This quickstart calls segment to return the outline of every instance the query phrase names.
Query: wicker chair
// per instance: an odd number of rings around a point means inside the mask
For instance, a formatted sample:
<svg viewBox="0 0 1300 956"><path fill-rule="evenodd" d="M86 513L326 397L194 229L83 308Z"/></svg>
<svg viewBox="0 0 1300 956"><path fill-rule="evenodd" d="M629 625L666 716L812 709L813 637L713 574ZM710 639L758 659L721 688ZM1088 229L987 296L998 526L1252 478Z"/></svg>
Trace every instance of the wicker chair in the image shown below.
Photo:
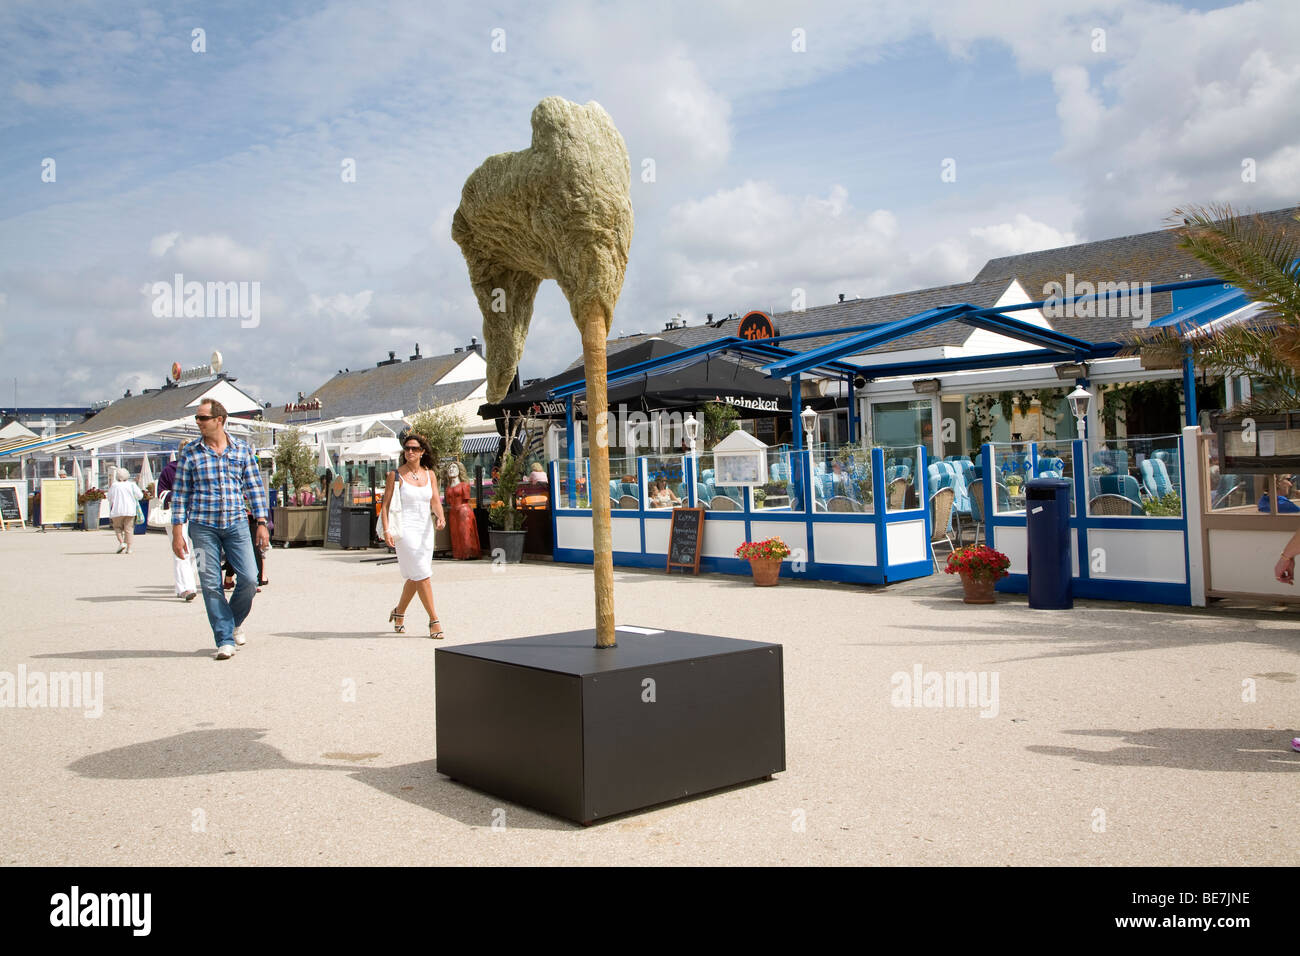
<svg viewBox="0 0 1300 956"><path fill-rule="evenodd" d="M634 496L625 494L620 496L616 507L620 509L631 510L639 510L640 506L639 499Z"/></svg>
<svg viewBox="0 0 1300 956"><path fill-rule="evenodd" d="M860 504L847 496L838 495L829 499L826 505L827 512L861 512L862 508Z"/></svg>
<svg viewBox="0 0 1300 956"><path fill-rule="evenodd" d="M893 511L902 510L905 506L907 487L907 480L903 477L898 477L888 483L886 494L888 510Z"/></svg>
<svg viewBox="0 0 1300 956"><path fill-rule="evenodd" d="M971 515L975 525L973 544L978 544L980 540L980 533L986 522L984 511L983 479L973 479L968 486L971 508Z"/></svg>
<svg viewBox="0 0 1300 956"><path fill-rule="evenodd" d="M1145 513L1141 505L1126 496L1115 494L1101 494L1089 500L1089 513L1094 516L1139 516Z"/></svg>
<svg viewBox="0 0 1300 956"><path fill-rule="evenodd" d="M935 493L930 500L930 507L932 523L932 531L930 543L934 568L938 572L937 557L935 553L935 547L939 541L946 541L950 552L954 550L955 546L947 529L952 512L953 503L955 494L953 488L944 488Z"/></svg>
<svg viewBox="0 0 1300 956"><path fill-rule="evenodd" d="M740 506L731 498L725 495L719 494L714 497L710 503L710 510L719 512L726 511L741 511Z"/></svg>

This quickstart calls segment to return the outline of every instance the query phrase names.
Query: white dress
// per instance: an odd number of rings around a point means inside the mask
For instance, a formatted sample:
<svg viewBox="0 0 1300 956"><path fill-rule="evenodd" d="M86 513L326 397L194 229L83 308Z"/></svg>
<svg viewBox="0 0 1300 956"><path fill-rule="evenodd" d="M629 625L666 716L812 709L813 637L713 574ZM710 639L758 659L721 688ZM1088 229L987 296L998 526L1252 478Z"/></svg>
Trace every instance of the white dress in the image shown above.
<svg viewBox="0 0 1300 956"><path fill-rule="evenodd" d="M431 565L434 546L434 522L430 511L432 496L432 482L428 480L421 486L406 480L399 472L396 479L401 482L400 490L402 535L395 542L395 548L401 573L405 580L418 581L431 577Z"/></svg>

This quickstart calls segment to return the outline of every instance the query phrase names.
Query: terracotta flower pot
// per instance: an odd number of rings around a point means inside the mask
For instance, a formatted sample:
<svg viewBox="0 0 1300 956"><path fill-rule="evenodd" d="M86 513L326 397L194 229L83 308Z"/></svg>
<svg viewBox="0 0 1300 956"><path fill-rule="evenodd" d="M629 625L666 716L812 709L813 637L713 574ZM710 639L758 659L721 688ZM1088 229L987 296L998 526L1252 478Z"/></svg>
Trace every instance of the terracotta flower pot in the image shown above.
<svg viewBox="0 0 1300 956"><path fill-rule="evenodd" d="M974 604L990 604L995 603L995 580L988 578L976 578L969 574L961 573L960 576L964 591L964 602Z"/></svg>
<svg viewBox="0 0 1300 956"><path fill-rule="evenodd" d="M755 586L774 586L778 584L782 559L776 558L751 558L749 561Z"/></svg>

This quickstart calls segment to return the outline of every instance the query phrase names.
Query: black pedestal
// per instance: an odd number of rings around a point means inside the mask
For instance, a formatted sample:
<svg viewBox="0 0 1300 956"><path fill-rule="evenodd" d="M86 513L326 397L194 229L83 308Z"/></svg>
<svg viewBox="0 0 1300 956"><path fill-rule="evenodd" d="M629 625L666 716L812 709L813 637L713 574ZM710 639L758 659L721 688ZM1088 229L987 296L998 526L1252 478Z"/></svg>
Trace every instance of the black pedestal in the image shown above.
<svg viewBox="0 0 1300 956"><path fill-rule="evenodd" d="M671 631L643 635L619 628L616 649L596 649L594 629L437 649L436 656L436 727L437 769L458 781L527 806L583 823L763 777L785 770L782 649L780 645Z"/></svg>

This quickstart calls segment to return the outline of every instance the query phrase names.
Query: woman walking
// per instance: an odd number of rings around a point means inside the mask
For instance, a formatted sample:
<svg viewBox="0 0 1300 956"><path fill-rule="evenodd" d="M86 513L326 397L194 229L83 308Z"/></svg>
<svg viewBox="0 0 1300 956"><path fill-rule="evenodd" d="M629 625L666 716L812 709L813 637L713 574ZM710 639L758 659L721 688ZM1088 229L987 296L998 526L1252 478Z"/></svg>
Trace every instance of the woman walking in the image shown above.
<svg viewBox="0 0 1300 956"><path fill-rule="evenodd" d="M118 553L133 554L133 539L138 503L143 497L143 492L135 482L129 480L129 472L124 468L118 467L114 473L115 479L108 489L108 498L110 506L109 517L114 531L119 543Z"/></svg>
<svg viewBox="0 0 1300 956"><path fill-rule="evenodd" d="M396 550L400 570L405 581L399 602L388 617L397 633L404 633L404 611L417 593L430 618L429 636L438 640L445 636L435 612L431 584L431 568L435 528L441 530L446 524L435 475L432 451L427 441L419 435L408 433L402 440L403 462L397 471L389 473L381 509L385 543ZM394 496L399 500L397 510L392 508Z"/></svg>

